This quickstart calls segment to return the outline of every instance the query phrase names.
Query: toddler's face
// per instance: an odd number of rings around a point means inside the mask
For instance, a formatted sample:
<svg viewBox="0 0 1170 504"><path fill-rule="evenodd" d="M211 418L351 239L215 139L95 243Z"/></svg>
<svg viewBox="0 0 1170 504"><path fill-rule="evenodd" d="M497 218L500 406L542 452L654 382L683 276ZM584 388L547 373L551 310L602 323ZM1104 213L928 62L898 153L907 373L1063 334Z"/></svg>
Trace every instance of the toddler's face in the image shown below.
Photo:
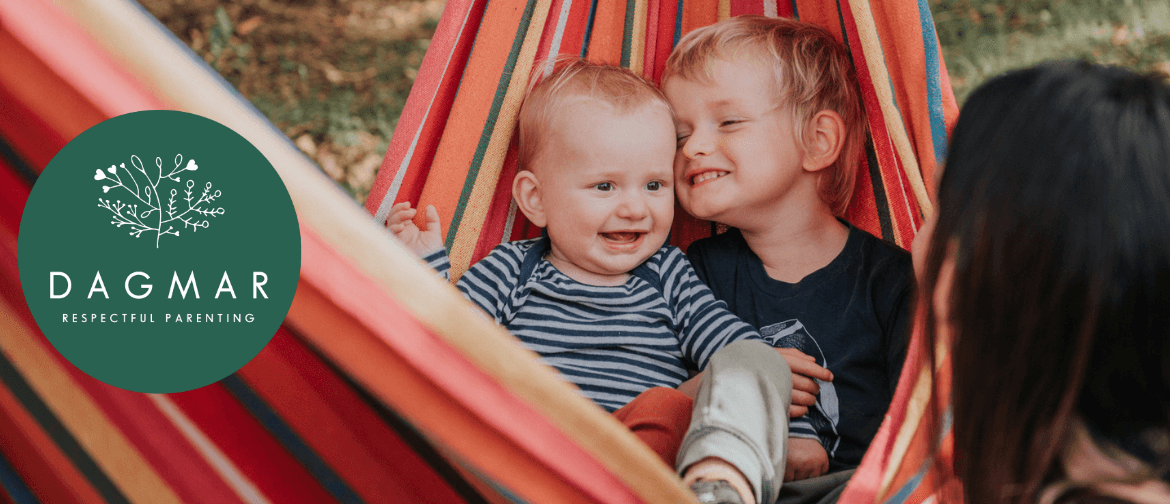
<svg viewBox="0 0 1170 504"><path fill-rule="evenodd" d="M674 165L676 191L681 207L696 217L746 229L758 221L775 219L777 208L801 181L804 148L796 135L790 106L777 106L774 78L768 67L754 58L742 57L735 60L715 59L712 66L712 80L704 82L671 76L662 88L676 113L677 147Z"/></svg>
<svg viewBox="0 0 1170 504"><path fill-rule="evenodd" d="M580 282L596 285L619 285L625 282L628 273L655 253L666 240L673 218L674 198L672 163L675 147L674 131L669 112L662 106L645 106L636 110L615 114L610 105L583 98L569 104L549 126L549 138L538 158L536 172L547 219L547 228L552 244L549 260L562 272Z"/></svg>

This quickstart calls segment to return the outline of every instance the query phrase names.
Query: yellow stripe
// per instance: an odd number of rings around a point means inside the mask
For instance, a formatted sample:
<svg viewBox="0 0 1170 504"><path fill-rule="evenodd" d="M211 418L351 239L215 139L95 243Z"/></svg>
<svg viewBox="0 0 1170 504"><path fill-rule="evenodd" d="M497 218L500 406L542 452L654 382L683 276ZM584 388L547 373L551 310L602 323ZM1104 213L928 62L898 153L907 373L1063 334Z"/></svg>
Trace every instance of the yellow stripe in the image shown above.
<svg viewBox="0 0 1170 504"><path fill-rule="evenodd" d="M132 503L180 503L179 498L160 476L84 391L41 346L35 343L33 331L13 316L11 307L7 303L0 301L0 343L0 348L10 359L15 368L25 377L31 387L107 476Z"/></svg>
<svg viewBox="0 0 1170 504"><path fill-rule="evenodd" d="M933 389L931 375L928 369L921 369L907 405L905 418L901 428L896 438L889 458L886 462L886 471L883 475L879 496L885 495L893 483L893 479L897 472L902 466L902 462L912 441L922 426L920 425Z"/></svg>
<svg viewBox="0 0 1170 504"><path fill-rule="evenodd" d="M498 184L503 165L516 124L516 119L525 92L541 37L551 5L551 0L538 0L516 63L490 140L450 252L450 280L455 281L468 268L485 219L490 209Z"/></svg>
<svg viewBox="0 0 1170 504"><path fill-rule="evenodd" d="M719 0L717 10L717 18L720 22L729 18L730 18L730 0Z"/></svg>
<svg viewBox="0 0 1170 504"><path fill-rule="evenodd" d="M629 68L639 74L643 73L645 54L646 31L648 11L648 0L635 0L635 6L631 45L630 63Z"/></svg>
<svg viewBox="0 0 1170 504"><path fill-rule="evenodd" d="M890 86L890 79L885 64L884 53L877 32L868 0L856 0L849 3L854 18L874 89L878 96L886 124L887 130L893 141L901 159L903 167L923 215L928 218L933 211L915 154L910 144L902 118L895 105Z"/></svg>

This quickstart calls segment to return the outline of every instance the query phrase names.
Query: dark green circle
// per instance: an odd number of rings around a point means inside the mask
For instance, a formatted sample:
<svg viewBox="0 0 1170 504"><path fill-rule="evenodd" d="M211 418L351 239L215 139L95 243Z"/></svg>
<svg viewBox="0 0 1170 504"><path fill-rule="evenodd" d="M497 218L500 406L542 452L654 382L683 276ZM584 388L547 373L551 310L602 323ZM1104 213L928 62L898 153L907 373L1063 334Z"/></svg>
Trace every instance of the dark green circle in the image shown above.
<svg viewBox="0 0 1170 504"><path fill-rule="evenodd" d="M104 121L71 140L52 160L34 184L22 217L18 245L19 270L26 301L40 329L60 354L87 374L110 385L138 392L165 393L186 391L216 382L244 366L269 342L288 313L297 285L300 263L300 237L295 211L285 186L267 159L243 137L215 121L193 114L161 110L130 113ZM163 234L148 229L132 236L139 226L114 222L132 219L129 207L121 207L122 219L114 215L120 204L137 204L137 220L151 228L159 221L179 217L162 225ZM72 287L66 297L50 298L51 272L67 274ZM180 169L193 160L198 169L177 173L178 182L164 177L175 168L176 154L182 154ZM184 287L193 272L199 296L172 286L174 275ZM137 300L126 292L127 277L136 271L148 274L130 279L130 294L143 295L145 283L152 286L148 296ZM159 198L145 195L149 184L156 184L163 197L159 210L149 209ZM260 290L253 290L253 271L268 276ZM89 295L99 273L109 299L98 290ZM225 271L236 298L226 290L218 293ZM56 277L55 295L65 293L65 278ZM112 166L125 187L117 187L108 169ZM220 196L200 203L207 183L212 184L207 196ZM135 168L132 155L140 159L146 175Z"/></svg>

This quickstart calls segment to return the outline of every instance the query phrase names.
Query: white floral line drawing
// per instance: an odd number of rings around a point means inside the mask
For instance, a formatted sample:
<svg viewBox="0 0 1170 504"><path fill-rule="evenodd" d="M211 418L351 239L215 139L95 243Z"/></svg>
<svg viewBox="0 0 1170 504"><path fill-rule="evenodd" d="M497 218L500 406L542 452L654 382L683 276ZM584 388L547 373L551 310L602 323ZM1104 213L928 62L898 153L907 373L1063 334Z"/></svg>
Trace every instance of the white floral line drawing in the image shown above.
<svg viewBox="0 0 1170 504"><path fill-rule="evenodd" d="M177 188L169 191L170 198L164 211L162 198L157 188L165 179L181 184L179 174L185 171L196 171L198 167L193 158L183 167L182 153L175 156L175 168L164 176L161 157L155 157L159 175L152 181L143 166L141 159L135 155L131 155L131 164L144 177L144 183L140 184L134 173L122 163L116 166L112 165L104 171L97 168L94 180L109 180L114 185L102 185L103 194L120 187L126 190L147 208L140 213L138 204L99 198L99 207L109 210L113 217L111 223L120 228L125 225L131 228L130 235L139 237L145 232L152 231L156 233L156 249L164 234L179 236L179 230L168 224L176 220L183 222L183 229L190 227L193 232L209 226L208 219L224 214L223 207L211 208L210 204L222 195L221 190L212 191L212 182L206 182L201 195L196 198L194 193L195 181L188 178L186 182L185 198L179 199L186 202L186 209L176 208ZM153 214L157 219L149 225L145 220ZM119 168L127 174L125 179L119 173ZM133 183L134 189L128 187L128 183ZM199 216L205 217L200 222ZM188 216L193 211L195 215Z"/></svg>

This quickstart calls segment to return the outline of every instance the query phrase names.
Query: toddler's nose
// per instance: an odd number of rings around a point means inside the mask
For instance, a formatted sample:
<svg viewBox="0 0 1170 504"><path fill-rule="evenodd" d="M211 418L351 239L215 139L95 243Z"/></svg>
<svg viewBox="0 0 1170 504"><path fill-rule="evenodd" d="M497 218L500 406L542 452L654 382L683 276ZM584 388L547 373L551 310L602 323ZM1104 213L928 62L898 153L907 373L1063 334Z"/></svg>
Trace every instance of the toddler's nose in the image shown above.
<svg viewBox="0 0 1170 504"><path fill-rule="evenodd" d="M701 155L708 155L712 153L714 149L714 143L713 136L702 129L695 129L685 141L682 147L682 152L686 158L691 159Z"/></svg>

